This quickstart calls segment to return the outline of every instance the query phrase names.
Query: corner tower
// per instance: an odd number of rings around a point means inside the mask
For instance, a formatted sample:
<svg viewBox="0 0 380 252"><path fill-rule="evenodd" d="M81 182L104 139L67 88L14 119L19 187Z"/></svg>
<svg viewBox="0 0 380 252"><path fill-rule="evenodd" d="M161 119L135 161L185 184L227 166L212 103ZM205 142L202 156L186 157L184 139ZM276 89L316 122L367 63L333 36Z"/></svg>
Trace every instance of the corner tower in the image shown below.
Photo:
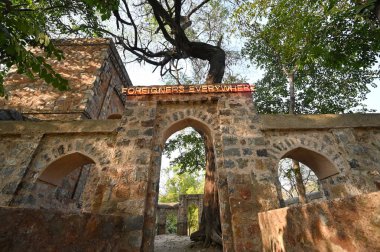
<svg viewBox="0 0 380 252"><path fill-rule="evenodd" d="M24 119L51 120L69 120L96 119L119 118L124 110L125 99L121 92L122 88L132 86L132 84L114 44L111 39L97 38L99 39L80 39L58 40L54 41L57 48L63 51L65 58L61 61L54 59L48 59L47 62L69 82L70 91L61 91L47 84L41 79L32 80L23 75L17 74L16 69L12 69L5 80L4 85L7 93L8 99L0 98L0 108L10 111L15 110L22 114Z"/></svg>

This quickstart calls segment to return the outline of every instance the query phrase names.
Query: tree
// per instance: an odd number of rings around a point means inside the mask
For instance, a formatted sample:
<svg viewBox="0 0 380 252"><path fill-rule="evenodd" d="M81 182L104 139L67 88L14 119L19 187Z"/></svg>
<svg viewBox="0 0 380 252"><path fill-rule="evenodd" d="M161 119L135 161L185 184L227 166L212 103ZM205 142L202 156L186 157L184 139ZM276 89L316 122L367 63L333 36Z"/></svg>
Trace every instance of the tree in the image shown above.
<svg viewBox="0 0 380 252"><path fill-rule="evenodd" d="M176 150L180 153L172 164L176 164L179 169L178 173L205 172L203 208L199 230L191 234L190 238L194 241L204 241L204 246L208 247L212 243L222 245L221 233L221 228L218 198L217 187L215 183L215 163L212 149L208 150L205 145L205 136L198 134L193 130L177 134L176 138L170 139L165 145L164 153L170 157L174 154Z"/></svg>
<svg viewBox="0 0 380 252"><path fill-rule="evenodd" d="M365 0L361 1L356 1L357 7L356 7L359 14L361 14L365 16L368 16L373 19L376 18L380 21L380 0Z"/></svg>
<svg viewBox="0 0 380 252"><path fill-rule="evenodd" d="M246 43L244 51L254 63L265 70L265 76L257 85L257 104L259 112L274 113L282 112L293 113L333 113L344 112L361 104L369 90L368 85L373 84L373 80L379 77L379 72L372 69L376 62L376 58L380 50L380 30L378 25L358 15L354 5L349 1L308 1L261 0L251 2L242 6L237 13L245 13L238 18L244 34L250 41ZM269 106L263 106L269 98ZM265 97L261 94L271 94Z"/></svg>
<svg viewBox="0 0 380 252"><path fill-rule="evenodd" d="M378 23L374 22L364 13L358 16L356 1L316 1L286 0L257 0L243 3L237 11L236 16L238 22L242 28L243 34L250 40L246 43L244 52L260 67L265 70L265 77L257 84L256 95L258 111L273 113L283 112L293 114L302 112L315 113L341 113L361 104L369 90L368 85L373 84L373 80L379 76L379 72L372 69L380 50L380 32ZM293 169L296 179L300 202L306 202L305 190L302 180L299 162L293 160Z"/></svg>
<svg viewBox="0 0 380 252"><path fill-rule="evenodd" d="M194 15L208 4L211 0L195 1L182 1L178 0L170 1L146 0L138 4L132 4L122 0L119 11L114 13L118 31L113 32L102 29L101 31L113 36L121 47L135 56L138 61L143 61L161 68L161 76L166 73L172 71L172 66L177 64L179 59L195 58L208 61L209 65L209 69L205 83L221 83L224 74L225 64L225 51L220 47L220 43L215 44L192 40L185 30L193 24L191 20Z"/></svg>
<svg viewBox="0 0 380 252"><path fill-rule="evenodd" d="M297 182L296 182L292 166L292 160L287 158L280 160L278 167L279 171L279 179L281 183L282 194L284 199L289 199L297 197L299 194L297 190ZM301 163L300 164L300 169L302 176L302 181L305 187L306 194L310 194L310 193L319 191L318 178L310 168Z"/></svg>
<svg viewBox="0 0 380 252"><path fill-rule="evenodd" d="M83 36L87 35L98 36L102 34L98 32L102 27L100 22L110 17L113 10L117 9L118 1L114 0L103 1L95 0L72 1L42 0L38 1L18 0L2 0L0 6L0 95L4 95L3 83L4 77L12 65L15 65L19 73L26 74L29 78L34 79L35 75L56 87L60 90L68 90L67 81L46 62L46 58L54 58L61 60L64 56L61 51L57 49L51 41L51 37L59 37L63 35L69 35L73 36L78 35ZM44 55L36 54L36 49L45 53ZM92 27L90 30L86 27Z"/></svg>
<svg viewBox="0 0 380 252"><path fill-rule="evenodd" d="M168 158L171 159L170 163L173 167L177 167L174 171L179 174L196 172L204 170L206 165L205 152L203 139L201 137L196 131L191 128L188 128L183 131L179 133L173 138L166 142L163 154L167 155Z"/></svg>
<svg viewBox="0 0 380 252"><path fill-rule="evenodd" d="M178 165L170 166L161 172L163 172L170 175L165 184L165 190L163 194L160 193L159 202L166 203L178 202L180 194L199 194L203 193L204 179L204 170L199 170L191 172L186 172L180 173L180 169Z"/></svg>

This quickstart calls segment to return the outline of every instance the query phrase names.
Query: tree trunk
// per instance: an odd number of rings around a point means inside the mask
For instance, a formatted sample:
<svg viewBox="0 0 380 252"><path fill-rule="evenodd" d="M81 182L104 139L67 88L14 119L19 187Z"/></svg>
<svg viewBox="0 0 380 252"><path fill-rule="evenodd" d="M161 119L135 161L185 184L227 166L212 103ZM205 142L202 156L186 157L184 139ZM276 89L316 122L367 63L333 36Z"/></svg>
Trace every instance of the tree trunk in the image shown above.
<svg viewBox="0 0 380 252"><path fill-rule="evenodd" d="M294 79L294 75L295 77L294 71L290 72L286 72L289 86L289 96L290 100L289 105L289 114L295 114L295 96Z"/></svg>
<svg viewBox="0 0 380 252"><path fill-rule="evenodd" d="M296 186L299 198L299 202L302 204L307 203L305 187L304 186L302 176L300 169L300 163L296 160L292 160L292 166L296 181ZM294 85L295 71L290 71L292 72L287 72L287 76L289 85L289 95L290 99L289 108L289 114L295 114L295 89Z"/></svg>
<svg viewBox="0 0 380 252"><path fill-rule="evenodd" d="M191 57L197 58L208 61L210 66L209 72L208 72L206 80L206 84L222 83L222 81L225 69L225 58L226 58L224 50L219 47L204 43L200 42L189 42L185 49L186 53Z"/></svg>
<svg viewBox="0 0 380 252"><path fill-rule="evenodd" d="M191 234L190 239L193 241L203 241L205 247L209 247L213 243L217 244L222 246L222 235L220 217L218 195L217 186L215 180L215 160L213 148L209 148L206 143L206 173L204 191L203 205L203 209L201 218L201 222L199 226L199 230Z"/></svg>
<svg viewBox="0 0 380 252"><path fill-rule="evenodd" d="M279 204L281 208L286 206L285 203L284 199L283 198L281 184L279 180L279 178L277 175L277 179L275 184L276 188L276 191L278 196Z"/></svg>
<svg viewBox="0 0 380 252"><path fill-rule="evenodd" d="M296 160L292 160L292 166L296 181L296 186L299 198L299 203L303 204L307 203L306 193L305 186L304 186L299 162Z"/></svg>

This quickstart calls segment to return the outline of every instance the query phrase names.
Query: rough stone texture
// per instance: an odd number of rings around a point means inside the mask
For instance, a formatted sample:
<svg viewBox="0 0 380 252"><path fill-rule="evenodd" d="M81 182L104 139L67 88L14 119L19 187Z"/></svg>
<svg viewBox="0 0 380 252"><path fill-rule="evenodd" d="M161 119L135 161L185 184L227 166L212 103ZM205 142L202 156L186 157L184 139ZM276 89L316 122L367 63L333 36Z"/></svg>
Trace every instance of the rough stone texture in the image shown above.
<svg viewBox="0 0 380 252"><path fill-rule="evenodd" d="M193 127L205 136L209 160L215 162L223 237L224 251L263 251L258 217L258 213L278 208L275 182L278 161L294 149L303 148L307 153L319 153L333 164L339 174L321 180L325 199L339 198L378 190L374 182L379 179L378 159L380 155L379 141L380 117L376 115L366 115L378 121L378 127L361 125L349 128L336 127L332 124L314 129L315 124L304 125L301 129L277 130L265 126L254 112L254 108L234 110L239 101L242 105L240 109L252 105L251 97L240 94L206 95L205 94L180 96L165 96L143 101L141 97L127 100L125 114L121 120L96 120L64 122L51 121L47 122L0 122L0 160L0 175L1 205L34 208L58 209L70 213L89 211L93 213L110 214L128 217L133 230L126 232L124 238L129 241L129 251L152 250L156 224L157 190L163 146L167 138L176 131L189 126ZM53 162L73 153L80 153L93 161L89 174L78 175L80 168L67 176L63 188L41 183L38 177ZM356 116L341 115L342 120L348 121ZM319 116L315 115L313 121L318 122ZM267 155L261 155L265 149ZM77 182L77 189L72 188Z"/></svg>
<svg viewBox="0 0 380 252"><path fill-rule="evenodd" d="M174 133L186 127L192 127L204 137L207 163L215 164L215 182L218 186L218 192L224 251L263 251L263 245L259 222L259 213L279 208L275 185L277 181L277 167L280 160L286 157L294 158L308 165L319 177L323 192L323 200L348 197L373 192L380 188L380 115L257 115L250 93L203 93L170 95L120 96L120 88L131 84L113 45L109 40L73 40L56 43L66 54L66 60L61 62L51 61L53 66L70 81L71 91L62 93L43 84L40 80L32 81L13 73L7 79L5 84L10 100L0 100L1 109L21 109L23 118L58 119L62 121L36 122L0 121L0 205L29 208L15 211L22 215L28 211L43 223L46 218L36 216L56 216L55 209L66 212L58 215L57 226L68 236L73 228L61 223L71 213L80 226L86 225L85 216L78 213L85 211L102 214L110 214L125 218L123 233L115 232L111 239L123 239L121 248L127 251L153 251L155 231L161 159L165 141ZM61 181L60 185L42 176L43 172L54 170ZM340 206L342 223L346 217L349 224L352 209L344 204ZM100 222L98 235L108 237L108 224ZM122 111L123 117L119 120L95 120L69 121L73 119L84 119L117 118ZM0 239L11 240L12 233L7 233ZM374 237L366 234L369 244L375 243ZM13 119L22 118L14 114L2 116ZM27 243L20 243L24 250L28 248ZM378 199L373 194L364 197ZM43 225L56 226L46 221ZM79 236L72 236L74 242ZM37 237L38 229L33 229Z"/></svg>
<svg viewBox="0 0 380 252"><path fill-rule="evenodd" d="M0 138L0 177L1 175L0 184L0 188L1 192L0 197L0 205L5 206L9 205L16 192L17 188L27 169L30 161L34 154L37 149L42 137L43 136L39 134L27 135L22 136L18 135L6 134L8 135L1 135Z"/></svg>
<svg viewBox="0 0 380 252"><path fill-rule="evenodd" d="M133 251L131 244L137 242L127 239L127 234L131 233L135 230L141 229L142 225L141 220L139 225L131 226L131 220L127 217L108 215L101 215L85 213L65 213L54 211L48 211L40 209L12 208L6 207L0 207L0 217L1 221L0 230L0 251Z"/></svg>
<svg viewBox="0 0 380 252"><path fill-rule="evenodd" d="M342 199L306 204L308 205L280 209L259 213L259 219L264 251L316 251L320 252L329 251L380 251L380 192L376 192Z"/></svg>
<svg viewBox="0 0 380 252"><path fill-rule="evenodd" d="M96 192L101 185L99 181L100 172L108 167L110 162L109 160L113 155L113 149L109 148L115 140L115 134L108 136L93 136L81 137L65 136L64 138L60 135L45 135L39 140L38 152L33 152L33 159L23 160L17 155L7 155L7 157L23 162L28 163L28 169L23 171L21 179L18 182L14 197L8 205L40 208L73 209L78 208L79 201L72 199L73 191L68 198L62 195L65 186L69 187L73 190L78 178L78 172L75 180L69 186L70 173L61 187L57 187L43 182L38 179L39 175L55 160L68 154L78 152L84 154L92 159L96 163L91 176L84 190L86 193L82 196L90 201L83 202L83 209L89 210L98 211L98 205L102 199L102 195L97 196ZM77 168L82 169L79 165Z"/></svg>
<svg viewBox="0 0 380 252"><path fill-rule="evenodd" d="M105 119L112 115L118 114L121 115L124 107L124 99L121 93L121 87L132 86L131 82L112 41L108 39L73 39L62 41L54 41L58 48L64 52L65 59L61 61L54 59L47 60L48 63L69 82L70 91L62 92L45 83L41 79L31 80L25 76L16 73L16 69L12 69L10 73L5 80L4 85L9 99L0 97L0 107L4 109L13 109L21 112L24 117L47 120L101 119Z"/></svg>
<svg viewBox="0 0 380 252"><path fill-rule="evenodd" d="M313 129L313 127L321 127L310 123L302 126L310 129L284 130L267 130L263 131L268 142L268 153L273 161L276 163L283 157L293 157L289 154L293 150L298 149L302 149L306 158L316 153L322 155L337 170L336 174L323 178L319 178L326 198L336 198L376 191L375 181L380 179L380 173L378 164L380 161L379 149L380 137L380 129L371 127L343 128L326 125L324 130L320 129ZM370 117L372 121L380 116L374 115ZM346 120L351 116L342 116L342 119ZM352 116L353 124L356 122L355 116ZM313 169L313 165L308 166Z"/></svg>

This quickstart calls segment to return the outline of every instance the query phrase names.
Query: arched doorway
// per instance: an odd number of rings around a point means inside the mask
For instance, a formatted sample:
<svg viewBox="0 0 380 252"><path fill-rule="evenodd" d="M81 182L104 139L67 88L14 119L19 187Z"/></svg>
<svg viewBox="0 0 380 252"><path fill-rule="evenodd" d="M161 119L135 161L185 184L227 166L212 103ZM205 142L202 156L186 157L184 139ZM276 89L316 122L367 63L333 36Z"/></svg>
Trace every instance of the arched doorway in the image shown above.
<svg viewBox="0 0 380 252"><path fill-rule="evenodd" d="M168 138L164 147L161 165L160 178L158 206L161 212L162 204L178 204L178 228L175 232L179 235L185 235L189 236L198 229L198 224L194 226L194 222L198 223L198 209L199 201L203 201L203 197L205 177L205 170L206 164L204 140L199 133L190 127L178 131ZM195 208L188 205L193 202L197 204ZM191 227L192 232L189 232L189 227ZM164 223L158 221L159 225Z"/></svg>
<svg viewBox="0 0 380 252"><path fill-rule="evenodd" d="M221 236L221 228L219 208L218 192L215 181L216 179L216 166L212 131L208 125L194 118L188 117L187 118L174 122L164 129L160 130L157 134L157 143L159 151L156 152L158 157L159 162L153 164L153 176L150 185L156 185L152 193L152 197L148 196L147 203L147 209L152 210L145 213L144 230L152 229L152 224L156 224L155 215L158 198L158 188L160 175L161 157L165 142L174 133L190 126L202 136L205 146L206 163L205 166L205 183L204 192L205 196L203 202L203 212L205 217L201 218L204 226L200 225L200 230L205 230L207 225L212 225L212 229L213 234L208 236L209 239L212 235L214 239L219 239L218 242L222 243ZM154 236L144 236L143 243L148 247L152 241L153 243ZM202 237L203 233L199 232L197 236Z"/></svg>

